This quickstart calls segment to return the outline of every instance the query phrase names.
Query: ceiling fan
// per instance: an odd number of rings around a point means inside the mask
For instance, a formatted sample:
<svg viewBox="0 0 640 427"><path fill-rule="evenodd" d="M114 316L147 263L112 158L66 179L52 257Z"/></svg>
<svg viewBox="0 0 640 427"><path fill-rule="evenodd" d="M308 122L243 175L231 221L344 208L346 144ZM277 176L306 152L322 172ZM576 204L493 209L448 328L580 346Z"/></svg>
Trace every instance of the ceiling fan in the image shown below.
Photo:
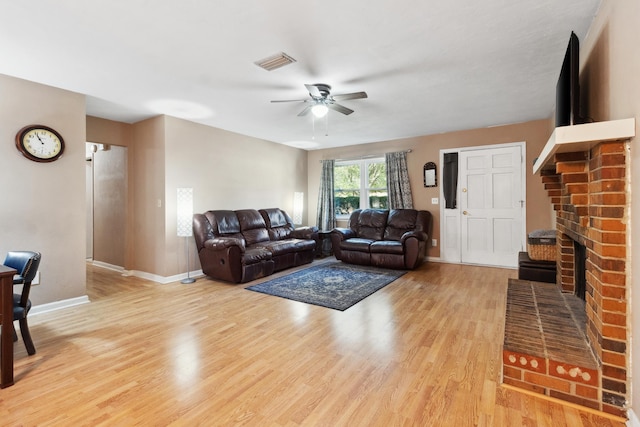
<svg viewBox="0 0 640 427"><path fill-rule="evenodd" d="M305 84L311 98L298 100L272 100L271 103L286 102L303 102L308 104L297 116L305 116L311 111L317 117L322 117L326 115L329 109L348 115L355 111L335 102L337 101L367 98L366 92L356 92L352 93L331 95L331 85L320 83L314 84Z"/></svg>

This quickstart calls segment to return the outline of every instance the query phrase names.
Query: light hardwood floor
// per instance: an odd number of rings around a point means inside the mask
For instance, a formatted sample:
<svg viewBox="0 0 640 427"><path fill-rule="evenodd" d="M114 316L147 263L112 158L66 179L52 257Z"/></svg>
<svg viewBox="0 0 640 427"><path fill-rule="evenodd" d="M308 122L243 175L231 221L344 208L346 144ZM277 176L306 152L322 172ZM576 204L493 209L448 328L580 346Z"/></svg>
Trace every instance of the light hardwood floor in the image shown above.
<svg viewBox="0 0 640 427"><path fill-rule="evenodd" d="M192 285L173 284L161 285L88 265L88 293L92 303L29 317L37 354L29 358L20 339L15 346L15 386L0 391L0 424L4 426L188 425L313 426L623 426L623 422L499 386L507 278L516 276L516 270L427 263L343 312L243 290L247 285L232 285L201 278Z"/></svg>

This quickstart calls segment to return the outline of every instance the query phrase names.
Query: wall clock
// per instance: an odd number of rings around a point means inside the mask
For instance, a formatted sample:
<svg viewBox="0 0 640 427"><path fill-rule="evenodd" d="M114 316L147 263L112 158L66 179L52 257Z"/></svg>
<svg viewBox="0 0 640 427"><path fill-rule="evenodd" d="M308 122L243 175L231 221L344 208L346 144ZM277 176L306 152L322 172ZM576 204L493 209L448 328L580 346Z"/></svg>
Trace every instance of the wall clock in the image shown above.
<svg viewBox="0 0 640 427"><path fill-rule="evenodd" d="M16 147L26 158L38 162L51 162L57 160L63 154L65 146L64 140L60 134L52 128L42 125L29 125L21 129L16 136Z"/></svg>

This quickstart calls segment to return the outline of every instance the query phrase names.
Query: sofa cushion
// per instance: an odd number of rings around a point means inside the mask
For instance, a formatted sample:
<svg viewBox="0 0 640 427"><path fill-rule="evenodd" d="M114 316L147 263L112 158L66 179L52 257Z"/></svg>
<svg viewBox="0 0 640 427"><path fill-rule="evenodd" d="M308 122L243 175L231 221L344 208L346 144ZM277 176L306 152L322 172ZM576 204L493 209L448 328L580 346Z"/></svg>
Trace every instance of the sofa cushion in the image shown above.
<svg viewBox="0 0 640 427"><path fill-rule="evenodd" d="M403 255L404 253L404 248L401 242L393 240L386 240L384 241L376 241L371 244L370 249L370 253L383 253Z"/></svg>
<svg viewBox="0 0 640 427"><path fill-rule="evenodd" d="M315 242L312 240L288 239L276 241L264 242L258 244L261 246L272 252L274 257L280 256L284 254L295 252L304 251L313 251L315 248Z"/></svg>
<svg viewBox="0 0 640 427"><path fill-rule="evenodd" d="M241 232L239 222L235 212L227 210L206 211L205 215L211 225L213 236L218 237L230 237L245 240Z"/></svg>
<svg viewBox="0 0 640 427"><path fill-rule="evenodd" d="M269 231L271 241L272 240L281 240L289 237L294 229L294 226L291 220L285 212L278 208L272 208L268 209L262 209L259 211L262 216Z"/></svg>
<svg viewBox="0 0 640 427"><path fill-rule="evenodd" d="M369 246L375 241L371 239L357 238L351 238L340 242L340 249L346 251L352 251L369 252Z"/></svg>
<svg viewBox="0 0 640 427"><path fill-rule="evenodd" d="M246 242L247 246L250 246L260 242L269 241L269 235L263 218L257 210L249 209L239 210L235 211L240 225L241 232Z"/></svg>
<svg viewBox="0 0 640 427"><path fill-rule="evenodd" d="M387 223L387 226L384 233L384 240L390 240L399 241L404 233L415 230L416 226L417 210L411 209L394 209L389 212Z"/></svg>
<svg viewBox="0 0 640 427"><path fill-rule="evenodd" d="M350 219L350 226L357 234L361 238L375 240L382 240L387 222L388 210L378 209L365 209L360 211L354 211Z"/></svg>
<svg viewBox="0 0 640 427"><path fill-rule="evenodd" d="M268 249L261 247L253 247L247 249L244 253L242 257L242 264L247 265L253 264L264 261L268 261L272 259L272 253Z"/></svg>

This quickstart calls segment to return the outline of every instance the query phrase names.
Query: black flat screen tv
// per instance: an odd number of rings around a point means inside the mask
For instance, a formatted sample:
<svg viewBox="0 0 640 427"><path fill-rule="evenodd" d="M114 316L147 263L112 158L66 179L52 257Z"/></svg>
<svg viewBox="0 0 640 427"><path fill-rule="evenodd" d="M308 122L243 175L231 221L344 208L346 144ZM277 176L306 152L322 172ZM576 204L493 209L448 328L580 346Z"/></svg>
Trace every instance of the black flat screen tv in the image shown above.
<svg viewBox="0 0 640 427"><path fill-rule="evenodd" d="M556 88L556 127L573 125L584 123L585 121L580 114L579 58L579 41L577 36L572 31L563 62L561 71Z"/></svg>

